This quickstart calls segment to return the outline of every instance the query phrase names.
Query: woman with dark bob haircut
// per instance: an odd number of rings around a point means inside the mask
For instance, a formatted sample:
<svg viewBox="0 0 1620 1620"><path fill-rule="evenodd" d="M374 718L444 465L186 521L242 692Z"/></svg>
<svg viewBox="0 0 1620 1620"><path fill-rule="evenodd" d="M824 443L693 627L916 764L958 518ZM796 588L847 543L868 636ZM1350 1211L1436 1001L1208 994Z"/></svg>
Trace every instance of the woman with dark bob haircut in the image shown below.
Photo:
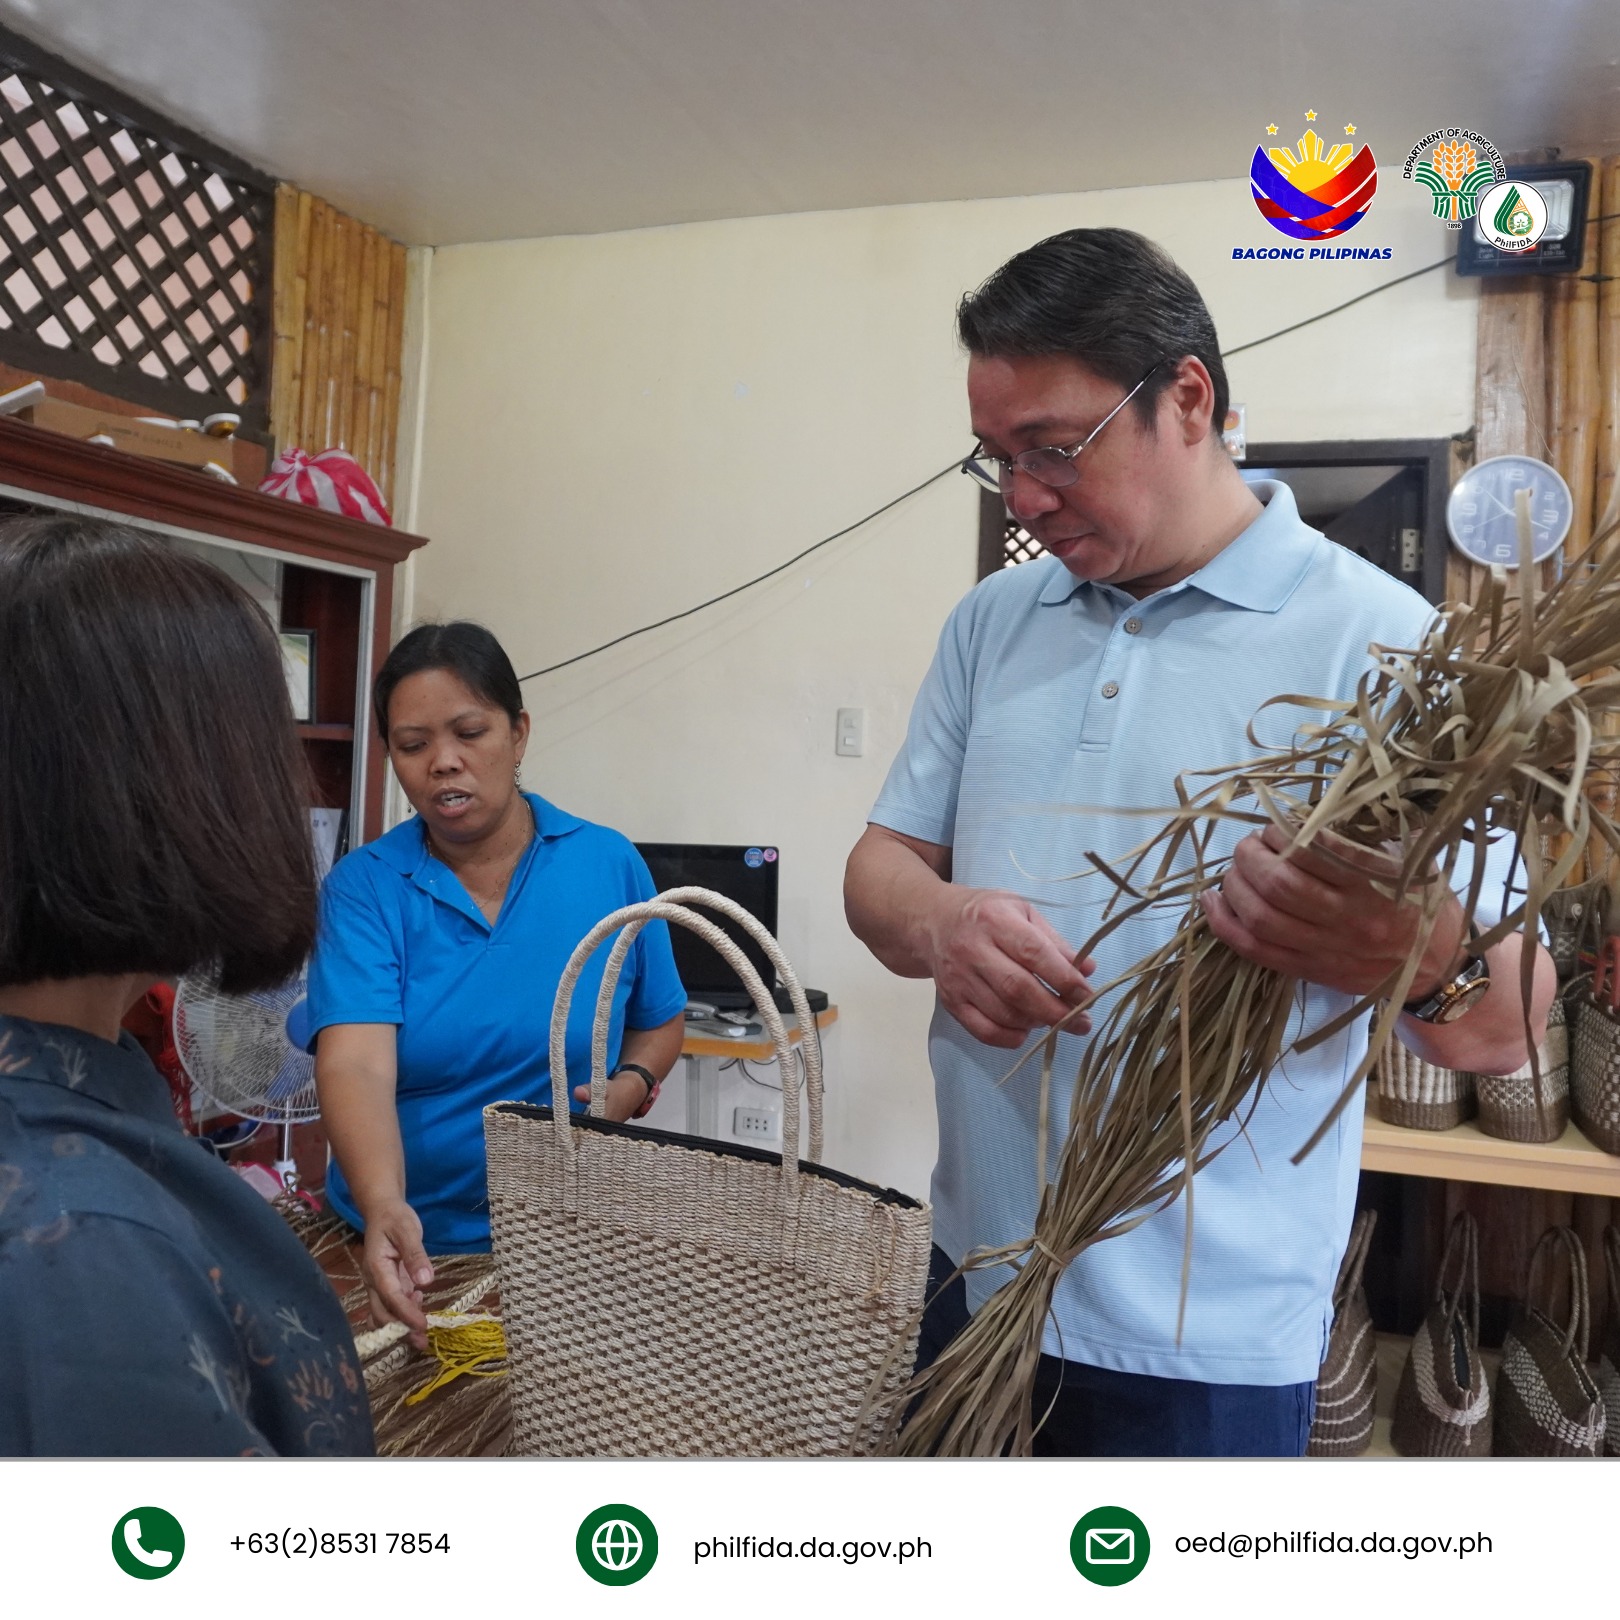
<svg viewBox="0 0 1620 1620"><path fill-rule="evenodd" d="M300 968L314 935L315 890L304 776L274 635L257 606L221 572L157 539L108 523L64 516L12 519L0 525L0 1301L0 1455L370 1455L372 1427L349 1328L331 1287L277 1212L176 1124L165 1082L119 1023L152 982L212 963L230 992L272 986Z"/></svg>
<svg viewBox="0 0 1620 1620"><path fill-rule="evenodd" d="M553 1103L547 1032L557 984L570 953L603 916L656 892L645 864L626 838L521 790L520 769L530 732L519 684L507 655L489 630L466 622L415 628L394 647L374 682L374 710L393 770L417 815L339 862L323 888L321 932L310 975L311 1028L318 1036L316 1081L334 1156L326 1191L333 1209L364 1232L363 1266L376 1322L403 1321L420 1345L426 1332L420 1289L434 1277L429 1257L490 1249L482 1110L501 1099ZM645 1111L681 1049L685 1001L664 923L648 925L633 944L614 998L606 1114L620 1120ZM590 1032L605 954L599 952L579 980L567 1031L567 1084L577 1108L588 1100Z"/></svg>

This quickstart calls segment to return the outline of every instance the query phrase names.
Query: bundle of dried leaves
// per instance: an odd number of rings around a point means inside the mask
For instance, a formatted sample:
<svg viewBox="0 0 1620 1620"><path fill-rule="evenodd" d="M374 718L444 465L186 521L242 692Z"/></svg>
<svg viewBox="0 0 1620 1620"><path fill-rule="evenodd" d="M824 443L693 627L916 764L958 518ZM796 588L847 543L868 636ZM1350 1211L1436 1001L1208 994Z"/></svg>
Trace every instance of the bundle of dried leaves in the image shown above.
<svg viewBox="0 0 1620 1620"><path fill-rule="evenodd" d="M1124 991L1083 1052L1056 1178L1043 1186L1034 1233L1022 1243L969 1256L968 1269L1013 1263L1018 1270L910 1390L909 1418L892 1440L898 1454L960 1456L1027 1454L1040 1419L1031 1398L1044 1327L1060 1274L1087 1247L1130 1230L1181 1196L1191 1241L1195 1172L1209 1161L1214 1127L1252 1106L1286 1049L1305 1050L1376 1012L1368 1054L1298 1157L1312 1149L1360 1088L1393 1030L1463 847L1476 852L1465 908L1472 914L1484 881L1486 843L1510 837L1523 853L1525 886L1506 898L1501 923L1480 935L1481 949L1526 928L1520 979L1528 1007L1540 904L1576 868L1591 837L1620 853L1620 828L1592 802L1593 789L1613 786L1620 741L1602 737L1593 717L1620 707L1620 550L1538 593L1533 566L1520 567L1515 587L1496 569L1477 603L1445 609L1418 648L1379 649L1352 702L1288 695L1270 703L1311 712L1290 749L1266 751L1240 765L1178 780L1179 805L1117 871L1092 858L1119 891L1079 961L1126 919L1150 907L1177 906L1183 919L1173 939L1095 994ZM1296 846L1329 853L1323 833L1399 856L1399 875L1387 889L1420 909L1421 925L1409 960L1332 1021L1287 1044L1298 983L1240 958L1210 932L1197 896L1221 881L1226 861L1208 858L1216 826L1228 820L1281 827ZM1046 1105L1057 1032L1043 1044L1042 1173L1046 1164ZM1548 864L1539 834L1560 830L1562 851ZM1529 516L1520 497L1520 552L1528 562Z"/></svg>

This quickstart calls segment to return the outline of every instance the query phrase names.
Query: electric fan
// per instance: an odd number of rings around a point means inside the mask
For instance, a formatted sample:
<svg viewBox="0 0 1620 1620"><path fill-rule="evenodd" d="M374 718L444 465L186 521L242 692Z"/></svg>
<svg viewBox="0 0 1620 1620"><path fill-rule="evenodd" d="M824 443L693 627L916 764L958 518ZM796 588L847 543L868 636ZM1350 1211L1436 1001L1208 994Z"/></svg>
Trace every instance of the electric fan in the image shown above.
<svg viewBox="0 0 1620 1620"><path fill-rule="evenodd" d="M296 1174L291 1151L291 1127L318 1118L313 1059L304 1049L308 1025L305 976L302 972L273 989L237 995L223 995L210 973L183 976L177 988L173 1017L175 1045L183 1068L197 1089L221 1108L242 1117L281 1128L281 1154L273 1169L287 1191L296 1191Z"/></svg>

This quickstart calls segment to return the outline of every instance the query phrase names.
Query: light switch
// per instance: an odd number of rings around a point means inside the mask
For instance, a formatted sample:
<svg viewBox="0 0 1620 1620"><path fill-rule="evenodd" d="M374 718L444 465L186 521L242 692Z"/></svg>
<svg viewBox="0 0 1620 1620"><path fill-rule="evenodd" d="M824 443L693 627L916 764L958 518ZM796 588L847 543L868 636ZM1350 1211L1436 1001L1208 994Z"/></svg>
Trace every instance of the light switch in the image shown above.
<svg viewBox="0 0 1620 1620"><path fill-rule="evenodd" d="M846 757L861 757L864 749L864 710L860 708L842 708L837 711L835 754Z"/></svg>

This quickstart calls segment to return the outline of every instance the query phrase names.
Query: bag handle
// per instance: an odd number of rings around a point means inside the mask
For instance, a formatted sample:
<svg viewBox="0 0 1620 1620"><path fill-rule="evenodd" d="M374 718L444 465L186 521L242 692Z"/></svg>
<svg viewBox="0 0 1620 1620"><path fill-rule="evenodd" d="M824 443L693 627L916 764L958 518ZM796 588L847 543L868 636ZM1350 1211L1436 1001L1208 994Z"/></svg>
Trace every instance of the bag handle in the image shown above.
<svg viewBox="0 0 1620 1620"><path fill-rule="evenodd" d="M1377 1221L1377 1211L1365 1208L1357 1214L1345 1253L1342 1258L1333 1292L1332 1300L1336 1317L1342 1310L1361 1283L1365 1266L1370 1250L1371 1237Z"/></svg>
<svg viewBox="0 0 1620 1620"><path fill-rule="evenodd" d="M1566 1225L1548 1229L1537 1242L1529 1262L1526 1295L1528 1304L1535 1306L1538 1291L1537 1284L1544 1256L1561 1243L1569 1265L1571 1299L1569 1323L1565 1331L1562 1355L1567 1357L1576 1352L1583 1366L1588 1357L1590 1300L1584 1249L1577 1234ZM1542 1314L1551 1318L1550 1309Z"/></svg>
<svg viewBox="0 0 1620 1620"><path fill-rule="evenodd" d="M1448 1324L1460 1315L1466 1301L1471 1344L1477 1348L1479 1341L1480 1296L1478 1270L1478 1226L1470 1211L1460 1210L1452 1221L1438 1271L1435 1299L1444 1312ZM1455 1271L1454 1285L1448 1290L1447 1277Z"/></svg>
<svg viewBox="0 0 1620 1620"><path fill-rule="evenodd" d="M662 892L656 900L681 907L703 906L733 919L761 946L788 992L800 1027L809 1118L808 1159L822 1163L823 1145L822 1071L819 1032L797 975L778 942L758 919L731 898L700 887L686 887ZM612 1012L612 999L627 955L645 922L630 923L612 948L598 994L593 1032L591 1113L600 1114L605 1103L606 1055ZM798 1147L797 1083L790 1064L783 1068L778 1057L784 1097L783 1144L791 1142L796 1156ZM766 992L764 1004L757 1007L764 1019L768 1009L780 1016L773 997ZM728 955L727 960L735 967L736 959Z"/></svg>
<svg viewBox="0 0 1620 1620"><path fill-rule="evenodd" d="M807 1157L814 1163L823 1163L822 1123L824 1074L820 1030L798 977L776 937L744 907L727 896L699 887L684 887L664 892L658 898L683 906L699 906L725 915L743 927L757 942L771 962L783 987L788 991L800 1032L799 1050L803 1055L805 1092L809 1114L809 1136ZM785 1070L781 1075L784 1091L789 1087L789 1074Z"/></svg>
<svg viewBox="0 0 1620 1620"><path fill-rule="evenodd" d="M1607 1275L1610 1322L1620 1323L1620 1226L1610 1225L1604 1231L1603 1242Z"/></svg>
<svg viewBox="0 0 1620 1620"><path fill-rule="evenodd" d="M783 1077L784 1148L791 1140L794 1151L782 1153L784 1186L790 1191L797 1186L799 1091L787 1081L792 1072L791 1051L779 1013L749 959L717 925L694 911L656 898L621 908L599 922L574 950L560 977L550 1027L549 1058L553 1083L553 1135L567 1160L573 1157L574 1147L567 1096L566 1029L573 993L583 968L600 944L611 935L625 929L631 937L615 955L611 980L604 969L604 986L611 1012L611 996L630 945L646 922L657 919L679 923L695 933L725 958L753 997L773 1043ZM602 1109L606 1084L606 1026L599 1015L592 1029L592 1112ZM811 1100L819 1139L820 1095ZM558 1106L557 1077L561 1075L562 1103Z"/></svg>

